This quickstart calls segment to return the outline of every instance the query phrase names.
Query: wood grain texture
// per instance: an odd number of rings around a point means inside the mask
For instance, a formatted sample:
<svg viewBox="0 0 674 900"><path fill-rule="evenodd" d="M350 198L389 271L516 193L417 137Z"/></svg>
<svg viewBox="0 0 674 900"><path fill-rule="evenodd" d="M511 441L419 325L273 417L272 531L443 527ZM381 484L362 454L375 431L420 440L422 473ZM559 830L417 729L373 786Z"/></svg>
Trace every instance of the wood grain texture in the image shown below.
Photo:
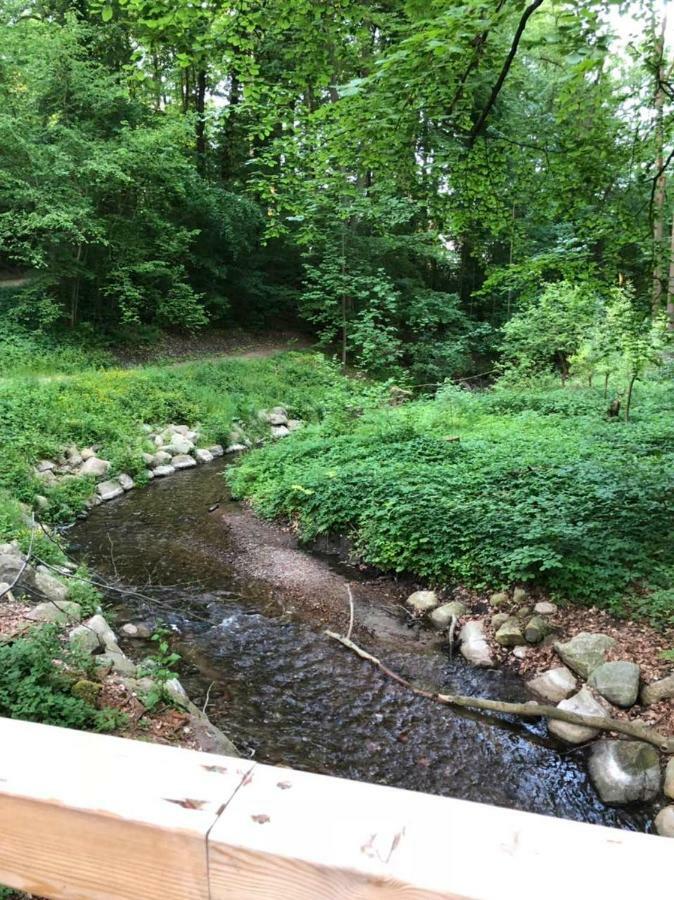
<svg viewBox="0 0 674 900"><path fill-rule="evenodd" d="M47 897L89 900L200 900L209 896L206 845L206 835L250 766L243 761L123 739L0 719L0 883Z"/></svg>

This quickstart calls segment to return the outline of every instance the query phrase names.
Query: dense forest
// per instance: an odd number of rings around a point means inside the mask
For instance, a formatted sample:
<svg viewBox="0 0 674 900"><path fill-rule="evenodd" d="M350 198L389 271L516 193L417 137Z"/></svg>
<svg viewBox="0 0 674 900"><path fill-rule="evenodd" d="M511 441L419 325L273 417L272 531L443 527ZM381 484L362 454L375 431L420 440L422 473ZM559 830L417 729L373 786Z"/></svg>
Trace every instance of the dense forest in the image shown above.
<svg viewBox="0 0 674 900"><path fill-rule="evenodd" d="M671 204L667 189L672 133L672 82L662 14L651 2L613 3L602 0L447 3L409 0L315 3L305 0L226 3L156 2L141 0L25 2L6 0L0 17L0 265L7 288L0 294L6 333L70 331L73 339L147 340L159 328L199 329L235 323L258 327L293 321L310 329L345 362L381 376L407 370L419 384L490 370L496 356L513 367L604 373L613 350L628 345L637 371L659 342L666 309L674 317L674 268L670 269ZM619 31L621 9L640 35L629 40Z"/></svg>

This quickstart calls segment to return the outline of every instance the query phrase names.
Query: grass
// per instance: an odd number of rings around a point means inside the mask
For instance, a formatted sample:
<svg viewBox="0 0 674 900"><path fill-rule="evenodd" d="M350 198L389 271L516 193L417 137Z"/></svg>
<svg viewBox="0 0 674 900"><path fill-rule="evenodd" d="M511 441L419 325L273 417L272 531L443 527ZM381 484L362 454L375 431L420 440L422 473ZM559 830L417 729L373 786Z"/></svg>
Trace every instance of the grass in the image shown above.
<svg viewBox="0 0 674 900"><path fill-rule="evenodd" d="M415 402L399 408L370 408L355 417L346 407L287 441L247 456L229 476L236 494L250 498L261 515L293 519L305 540L327 532L349 533L363 559L384 569L412 573L432 583L461 583L478 588L500 588L516 583L538 584L559 598L601 605L616 613L646 616L660 626L674 625L674 572L671 548L674 525L674 401L669 383L641 384L631 423L607 419L602 391L571 385L565 388L498 389L478 394L448 386L435 400Z"/></svg>

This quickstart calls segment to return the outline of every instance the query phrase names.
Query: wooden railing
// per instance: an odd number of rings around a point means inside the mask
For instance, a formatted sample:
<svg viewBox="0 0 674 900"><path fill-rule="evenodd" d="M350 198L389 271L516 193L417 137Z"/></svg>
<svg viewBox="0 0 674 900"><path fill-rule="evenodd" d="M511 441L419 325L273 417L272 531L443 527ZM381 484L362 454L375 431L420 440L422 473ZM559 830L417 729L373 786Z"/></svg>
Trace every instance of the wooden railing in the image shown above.
<svg viewBox="0 0 674 900"><path fill-rule="evenodd" d="M674 843L668 839L576 823L478 804L256 764L248 761L0 718L0 883L43 897L88 900L232 900L278 898L282 900L369 900L440 898L531 898L536 900L659 897L674 896Z"/></svg>

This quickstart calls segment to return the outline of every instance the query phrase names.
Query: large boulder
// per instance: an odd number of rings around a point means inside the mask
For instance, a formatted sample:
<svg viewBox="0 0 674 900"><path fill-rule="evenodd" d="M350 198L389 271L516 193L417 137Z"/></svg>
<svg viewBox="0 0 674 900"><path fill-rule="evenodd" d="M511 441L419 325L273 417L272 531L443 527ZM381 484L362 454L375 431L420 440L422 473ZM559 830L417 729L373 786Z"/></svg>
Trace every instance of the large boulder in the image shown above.
<svg viewBox="0 0 674 900"><path fill-rule="evenodd" d="M128 491L132 490L135 486L133 479L127 473L123 473L118 476L118 481L124 491Z"/></svg>
<svg viewBox="0 0 674 900"><path fill-rule="evenodd" d="M549 670L530 680L527 685L531 691L541 698L556 704L567 699L577 691L577 681L573 674L567 667L561 666Z"/></svg>
<svg viewBox="0 0 674 900"><path fill-rule="evenodd" d="M267 420L271 426L287 426L288 420L288 415L286 410L281 407L274 407L267 415Z"/></svg>
<svg viewBox="0 0 674 900"><path fill-rule="evenodd" d="M192 456L185 454L176 454L172 460L172 465L176 470L194 467L198 464Z"/></svg>
<svg viewBox="0 0 674 900"><path fill-rule="evenodd" d="M449 627L453 619L457 619L464 615L466 611L464 604L459 601L453 601L434 608L429 616L430 622L437 628L441 630Z"/></svg>
<svg viewBox="0 0 674 900"><path fill-rule="evenodd" d="M68 595L68 587L42 567L38 567L33 577L33 586L38 592L48 600L55 602L61 602L66 600Z"/></svg>
<svg viewBox="0 0 674 900"><path fill-rule="evenodd" d="M171 438L169 445L165 449L174 456L177 455L189 454L194 448L194 443L186 437L178 433L174 433Z"/></svg>
<svg viewBox="0 0 674 900"><path fill-rule="evenodd" d="M639 690L640 672L639 666L629 661L611 661L603 664L594 669L588 680L588 684L592 687L608 701L618 706L625 708L630 707L636 702Z"/></svg>
<svg viewBox="0 0 674 900"><path fill-rule="evenodd" d="M82 624L97 635L99 639L99 646L103 648L106 652L120 653L122 652L117 643L116 635L110 627L106 619L102 615L98 614L91 617Z"/></svg>
<svg viewBox="0 0 674 900"><path fill-rule="evenodd" d="M435 608L439 605L439 600L435 591L423 590L412 592L405 602L413 609L415 613L423 614Z"/></svg>
<svg viewBox="0 0 674 900"><path fill-rule="evenodd" d="M669 805L660 810L654 821L655 830L658 835L667 837L674 838L674 805Z"/></svg>
<svg viewBox="0 0 674 900"><path fill-rule="evenodd" d="M598 633L581 632L566 643L556 642L554 648L564 663L571 669L582 677L587 679L593 670L605 662L607 652L615 646L615 640L607 635Z"/></svg>
<svg viewBox="0 0 674 900"><path fill-rule="evenodd" d="M69 643L74 650L86 655L90 655L104 648L104 645L97 632L83 624L81 624L71 630L69 636Z"/></svg>
<svg viewBox="0 0 674 900"><path fill-rule="evenodd" d="M125 490L118 480L107 480L97 485L97 493L101 500L107 502L123 495Z"/></svg>
<svg viewBox="0 0 674 900"><path fill-rule="evenodd" d="M650 705L665 699L674 699L674 674L645 686L641 692L641 702L645 705Z"/></svg>
<svg viewBox="0 0 674 900"><path fill-rule="evenodd" d="M218 457L222 457L224 453L224 449L222 445L218 444L208 446L208 450L214 458Z"/></svg>
<svg viewBox="0 0 674 900"><path fill-rule="evenodd" d="M516 618L510 617L501 625L495 635L494 640L500 645L504 647L514 647L526 643L521 624Z"/></svg>
<svg viewBox="0 0 674 900"><path fill-rule="evenodd" d="M213 461L214 457L212 453L208 450L204 448L199 448L194 451L194 455L198 463L203 464L209 463Z"/></svg>
<svg viewBox="0 0 674 900"><path fill-rule="evenodd" d="M271 435L273 439L277 439L289 436L290 432L286 425L277 425L279 426L272 425L270 431Z"/></svg>
<svg viewBox="0 0 674 900"><path fill-rule="evenodd" d="M66 601L57 602L47 602L38 604L27 613L26 618L32 621L40 623L49 623L66 624L70 622L81 620L81 608L79 604L73 601Z"/></svg>
<svg viewBox="0 0 674 900"><path fill-rule="evenodd" d="M95 657L95 662L98 668L106 672L113 672L116 674L130 677L134 677L137 673L137 666L125 655L120 651L109 651Z"/></svg>
<svg viewBox="0 0 674 900"><path fill-rule="evenodd" d="M176 469L173 465L167 465L159 465L153 470L155 477L166 477L175 473Z"/></svg>
<svg viewBox="0 0 674 900"><path fill-rule="evenodd" d="M579 692L567 699L563 700L557 704L558 709L582 715L608 718L608 709L585 685ZM549 732L567 743L576 744L584 743L596 737L599 731L592 727L567 723L559 720L548 719Z"/></svg>
<svg viewBox="0 0 674 900"><path fill-rule="evenodd" d="M659 794L661 781L660 761L658 751L652 746L643 742L627 740L601 740L593 745L589 762L589 772L591 780L601 799L604 803L612 805L623 805L635 802L643 802L652 800Z"/></svg>
<svg viewBox="0 0 674 900"><path fill-rule="evenodd" d="M82 464L79 469L79 474L83 476L91 476L98 478L105 476L109 470L111 465L109 461L104 460L97 457L88 457Z"/></svg>
<svg viewBox="0 0 674 900"><path fill-rule="evenodd" d="M494 663L484 629L482 622L476 620L466 623L462 628L459 636L461 642L460 651L464 658L474 666L484 668L493 667Z"/></svg>

